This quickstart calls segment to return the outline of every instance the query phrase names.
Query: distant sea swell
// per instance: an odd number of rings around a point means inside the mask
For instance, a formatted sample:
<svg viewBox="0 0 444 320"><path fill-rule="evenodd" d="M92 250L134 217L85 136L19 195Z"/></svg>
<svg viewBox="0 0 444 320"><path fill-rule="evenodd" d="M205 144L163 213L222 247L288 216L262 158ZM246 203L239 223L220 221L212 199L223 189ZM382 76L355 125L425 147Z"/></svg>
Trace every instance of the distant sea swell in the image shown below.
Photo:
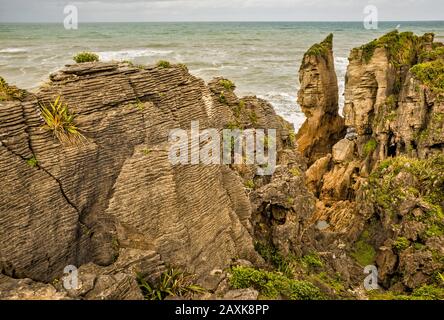
<svg viewBox="0 0 444 320"><path fill-rule="evenodd" d="M150 64L162 59L187 64L191 73L208 80L217 76L227 77L236 83L238 95L256 95L271 102L279 114L299 128L305 119L296 101L298 86L298 70L304 52L314 43L320 41L332 31L334 36L335 65L339 81L340 101L341 109L343 104L344 79L348 62L348 54L351 49L394 29L400 23L402 32L408 30L418 33L435 32L438 39L442 39L444 32L444 22L406 22L380 23L380 30L364 30L362 23L340 22L309 22L215 23L125 23L81 24L77 31L66 31L60 24L0 24L0 74L9 82L28 89L36 88L41 82L46 81L48 74L72 62L71 58L76 53L84 50L97 52L102 60L130 60L138 64Z"/></svg>

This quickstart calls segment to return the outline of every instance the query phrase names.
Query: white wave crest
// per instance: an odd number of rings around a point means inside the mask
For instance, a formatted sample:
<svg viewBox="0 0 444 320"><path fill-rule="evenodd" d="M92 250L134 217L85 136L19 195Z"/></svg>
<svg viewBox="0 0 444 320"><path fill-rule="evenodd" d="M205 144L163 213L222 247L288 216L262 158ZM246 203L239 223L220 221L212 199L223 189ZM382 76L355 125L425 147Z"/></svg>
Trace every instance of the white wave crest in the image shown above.
<svg viewBox="0 0 444 320"><path fill-rule="evenodd" d="M3 53L24 53L28 51L26 48L6 48L4 49L0 49L0 54Z"/></svg>
<svg viewBox="0 0 444 320"><path fill-rule="evenodd" d="M172 53L174 51L166 50L162 50L142 49L128 49L130 50L109 51L97 52L101 60L107 61L108 60L119 60L132 59L140 57L149 57L167 55Z"/></svg>

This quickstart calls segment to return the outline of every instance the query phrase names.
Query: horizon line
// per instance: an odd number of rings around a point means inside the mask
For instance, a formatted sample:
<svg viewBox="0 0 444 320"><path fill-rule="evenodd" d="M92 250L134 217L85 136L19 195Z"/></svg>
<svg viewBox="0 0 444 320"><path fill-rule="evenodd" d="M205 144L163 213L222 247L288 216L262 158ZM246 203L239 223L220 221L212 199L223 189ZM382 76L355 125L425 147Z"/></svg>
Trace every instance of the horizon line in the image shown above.
<svg viewBox="0 0 444 320"><path fill-rule="evenodd" d="M153 20L151 21L79 21L79 24L86 23L279 23L318 23L322 22L333 23L363 23L363 20L170 20ZM0 24L16 23L25 24L37 23L48 24L56 24L63 23L63 21L0 21ZM444 20L435 20L380 20L377 22L392 22L396 23L405 22L444 22Z"/></svg>

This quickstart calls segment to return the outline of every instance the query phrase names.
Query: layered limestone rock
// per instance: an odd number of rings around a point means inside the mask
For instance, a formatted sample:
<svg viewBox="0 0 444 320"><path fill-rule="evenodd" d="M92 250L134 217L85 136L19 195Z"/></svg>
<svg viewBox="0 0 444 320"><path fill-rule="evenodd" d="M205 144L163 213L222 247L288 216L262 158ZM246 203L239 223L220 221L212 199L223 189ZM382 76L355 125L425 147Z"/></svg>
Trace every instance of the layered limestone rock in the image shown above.
<svg viewBox="0 0 444 320"><path fill-rule="evenodd" d="M426 34L420 37L408 32L402 33L394 31L359 48L353 50L349 59L350 63L347 69L344 112L346 125L356 129L358 137L359 154L365 157L369 156L373 160L382 160L388 157L406 154L423 158L436 151L442 152L442 137L439 133L442 121L433 120L442 113L442 104L437 98L436 91L419 79L417 75L422 67L430 68L433 63L419 64L424 58L435 59L439 56L439 44L433 43L433 34Z"/></svg>
<svg viewBox="0 0 444 320"><path fill-rule="evenodd" d="M309 159L309 163L311 164L320 158L331 152L331 147L340 139L345 135L343 119L338 115L338 84L334 64L332 45L333 34L330 34L323 42L314 45L305 53L299 73L300 87L298 94L298 103L307 118L297 134L297 142L299 151Z"/></svg>
<svg viewBox="0 0 444 320"><path fill-rule="evenodd" d="M444 188L443 150L444 46L433 41L433 35L416 36L410 33L392 32L351 52L346 82L345 126L338 112L338 94L330 37L307 52L301 65L299 101L307 118L296 139L292 126L277 115L269 103L256 97L237 98L234 83L219 77L207 84L188 73L184 66L165 65L137 67L127 63L84 63L69 66L51 75L51 81L34 94L20 90L0 80L0 173L3 189L0 199L0 299L143 299L136 279L156 283L169 265L196 274L198 282L209 290L200 299L258 299L264 292L255 288L231 288L229 266L278 269L280 279L308 280L328 297L367 298L362 287L364 266L374 265L378 268L380 288L392 290L390 294L414 292L406 298L430 296L430 290L442 290L440 280L444 272L443 234ZM210 128L239 130L276 129L277 162L273 176L257 175L265 165L251 164L214 165L173 165L168 158L171 143L167 140L170 129L190 129L191 121L199 121L200 129ZM76 123L87 139L76 145L63 145L47 130L42 129L41 105L47 105L58 97L76 113ZM82 287L68 290L62 286L63 269L68 265L77 266Z"/></svg>
<svg viewBox="0 0 444 320"><path fill-rule="evenodd" d="M327 226L314 232L320 240L315 245L318 251L332 251L337 256L341 251L328 240L342 241L342 253L350 257L360 266L375 264L379 271L380 283L383 288L401 292L416 290L422 286L439 284L433 275L444 272L442 251L437 248L442 241L444 230L442 215L444 208L443 188L442 165L444 135L442 130L444 123L442 100L444 93L443 44L434 42L432 33L421 36L394 31L351 52L346 76L345 103L344 115L348 133L345 138L334 145L331 153L315 162L306 172L310 188L318 198L315 214L311 218L313 225L323 221ZM330 265L335 265L334 261L330 260Z"/></svg>
<svg viewBox="0 0 444 320"><path fill-rule="evenodd" d="M199 121L200 129L211 128L271 128L277 130L278 164L304 165L294 147L292 126L277 116L270 104L255 97L237 98L233 92L234 86L224 79L216 79L207 86L203 81L189 74L184 66L135 67L127 63L83 63L69 66L49 76L51 80L35 94L28 93L19 97L9 94L0 102L0 171L4 191L0 196L0 272L7 276L1 279L9 287L13 278L27 278L37 282L50 283L62 276L65 265L79 266L80 279L85 284L80 292L68 292L67 296L77 299L134 299L142 297L137 289L136 274L154 282L166 264L197 274L200 283L210 289L216 284L211 275L214 270L227 268L235 256L260 266L263 261L253 248L253 227L250 221L252 214L262 214L250 202L251 187L245 187L247 181L255 181L254 189L265 188L271 178L256 176L257 166L187 165L172 165L168 157L171 144L168 139L170 129L190 129L191 121ZM58 96L76 115L76 123L86 139L77 145L61 144L49 131L41 129L44 123L40 115L40 107L54 101ZM268 192L262 192L257 201L269 201ZM288 221L298 220L298 213L293 210ZM281 192L285 198L292 188ZM301 199L309 194L302 189ZM284 184L274 177L276 185ZM51 287L45 295L53 294Z"/></svg>

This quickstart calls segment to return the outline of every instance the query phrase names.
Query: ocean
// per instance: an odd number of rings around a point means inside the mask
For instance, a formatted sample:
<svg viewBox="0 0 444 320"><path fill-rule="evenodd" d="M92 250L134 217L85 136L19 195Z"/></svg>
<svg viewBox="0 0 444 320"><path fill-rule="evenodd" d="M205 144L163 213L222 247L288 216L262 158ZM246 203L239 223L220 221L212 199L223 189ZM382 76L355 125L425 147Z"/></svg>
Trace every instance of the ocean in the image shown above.
<svg viewBox="0 0 444 320"><path fill-rule="evenodd" d="M304 53L312 44L323 40L331 31L334 35L334 45L335 65L339 81L341 110L343 102L344 79L350 50L397 28L401 31L412 31L418 34L434 32L438 41L444 41L444 22L380 22L378 30L366 30L361 22L236 22L142 23L89 23L79 24L79 30L65 30L62 24L0 24L0 74L7 82L32 91L48 79L49 74L61 68L66 64L73 63L72 56L81 51L93 51L100 55L101 60L129 60L137 64L152 64L160 60L167 60L176 63L186 63L191 73L208 81L217 76L222 76L234 81L237 87L236 92L239 96L256 95L272 103L277 113L294 124L296 130L300 127L305 118L296 101L298 87L298 71Z"/></svg>

